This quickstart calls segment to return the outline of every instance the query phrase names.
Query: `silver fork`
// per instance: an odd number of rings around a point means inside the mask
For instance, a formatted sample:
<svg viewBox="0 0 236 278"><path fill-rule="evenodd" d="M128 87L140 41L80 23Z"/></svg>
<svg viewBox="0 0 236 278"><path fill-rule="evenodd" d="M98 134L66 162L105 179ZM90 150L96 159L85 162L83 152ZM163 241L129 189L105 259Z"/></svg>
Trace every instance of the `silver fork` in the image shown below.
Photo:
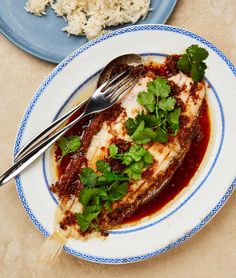
<svg viewBox="0 0 236 278"><path fill-rule="evenodd" d="M44 140L40 141L38 145L35 148L31 149L24 155L13 164L0 178L0 186L4 184L16 176L29 165L44 152L63 135L72 127L84 117L89 115L103 111L109 108L115 104L127 91L137 83L138 77L131 73L126 70L121 73L112 79L106 82L97 89L92 95L87 103L85 108L81 115L65 126L61 129L52 134Z"/></svg>

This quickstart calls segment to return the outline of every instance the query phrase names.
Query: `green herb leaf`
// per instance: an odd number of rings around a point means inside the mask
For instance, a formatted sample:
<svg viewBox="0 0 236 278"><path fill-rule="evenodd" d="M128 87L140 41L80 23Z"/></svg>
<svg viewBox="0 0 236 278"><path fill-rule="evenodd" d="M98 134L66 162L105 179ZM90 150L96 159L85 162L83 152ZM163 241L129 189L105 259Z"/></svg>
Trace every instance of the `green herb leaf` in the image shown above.
<svg viewBox="0 0 236 278"><path fill-rule="evenodd" d="M199 45L193 45L189 47L186 50L187 55L189 56L192 61L197 62L201 62L207 58L209 54L207 50L198 46Z"/></svg>
<svg viewBox="0 0 236 278"><path fill-rule="evenodd" d="M203 62L199 62L201 63L196 63L192 64L191 71L191 78L196 82L201 81L199 80L203 79L205 73L205 69L207 68L206 64Z"/></svg>
<svg viewBox="0 0 236 278"><path fill-rule="evenodd" d="M129 118L126 122L126 126L127 132L131 137L137 129L141 123L143 120L144 122L146 127L150 127L159 126L161 122L160 121L155 115L149 114L144 114L144 111L142 111L134 118L136 119Z"/></svg>
<svg viewBox="0 0 236 278"><path fill-rule="evenodd" d="M176 102L175 98L171 97L167 97L169 98L162 98L159 103L159 109L161 109L167 111L172 111L174 109Z"/></svg>
<svg viewBox="0 0 236 278"><path fill-rule="evenodd" d="M125 123L125 124L127 131L128 135L130 135L130 136L134 133L137 128L139 124L136 123L134 119L130 118L128 118Z"/></svg>
<svg viewBox="0 0 236 278"><path fill-rule="evenodd" d="M155 110L155 106L156 102L155 97L153 93L149 91L145 92L146 91L143 91L138 94L137 100L139 104L144 106L148 111L153 112Z"/></svg>
<svg viewBox="0 0 236 278"><path fill-rule="evenodd" d="M111 205L112 201L109 199L107 200L106 201L104 206L108 211L109 212L111 213L112 211Z"/></svg>
<svg viewBox="0 0 236 278"><path fill-rule="evenodd" d="M148 142L153 140L155 137L155 131L150 128L145 128L142 133L142 135L141 133L138 137L137 135L135 141L139 144L146 144L147 140Z"/></svg>
<svg viewBox="0 0 236 278"><path fill-rule="evenodd" d="M128 167L125 171L125 172L131 180L139 180L141 178L141 174L144 167L144 161L140 160L142 161L135 162Z"/></svg>
<svg viewBox="0 0 236 278"><path fill-rule="evenodd" d="M87 212L89 211L82 213L75 213L75 216L81 231L84 232L88 229L91 224L92 221L97 218L98 214L100 213L99 211L95 212Z"/></svg>
<svg viewBox="0 0 236 278"><path fill-rule="evenodd" d="M123 175L114 173L115 172L110 172L112 173L105 173L101 176L98 177L98 185L100 186L104 185L108 185L115 181L126 181L127 179L128 178Z"/></svg>
<svg viewBox="0 0 236 278"><path fill-rule="evenodd" d="M158 128L156 131L156 138L155 136L154 141L165 143L168 141L168 133L161 128Z"/></svg>
<svg viewBox="0 0 236 278"><path fill-rule="evenodd" d="M143 121L145 122L145 126L148 127L155 127L160 125L161 123L160 119L156 117L156 115L149 114L145 114L142 112L143 113L139 113L135 118L135 120L137 123L141 123L139 122Z"/></svg>
<svg viewBox="0 0 236 278"><path fill-rule="evenodd" d="M96 219L99 213L100 212L92 212L94 213L91 212L86 214L85 215L86 219L90 224L92 220Z"/></svg>
<svg viewBox="0 0 236 278"><path fill-rule="evenodd" d="M98 171L100 171L102 173L106 173L111 171L111 167L110 166L107 162L100 160L96 162L96 166Z"/></svg>
<svg viewBox="0 0 236 278"><path fill-rule="evenodd" d="M146 151L146 153L144 157L144 162L147 164L152 164L153 162L153 158L150 152L148 151Z"/></svg>
<svg viewBox="0 0 236 278"><path fill-rule="evenodd" d="M115 201L121 199L127 194L128 188L128 183L126 182L121 183L117 182L114 182L111 186L109 190L108 191L109 196L110 200Z"/></svg>
<svg viewBox="0 0 236 278"><path fill-rule="evenodd" d="M129 165L134 161L138 161L142 159L145 155L147 151L142 147L137 145L132 145L128 152L125 152L121 158L123 164L128 165Z"/></svg>
<svg viewBox="0 0 236 278"><path fill-rule="evenodd" d="M177 68L180 70L186 71L190 71L191 69L191 63L189 59L187 54L183 54L185 55L182 55L181 59L180 57L179 60L177 62Z"/></svg>
<svg viewBox="0 0 236 278"><path fill-rule="evenodd" d="M127 182L121 183L119 181L114 181L110 187L107 192L108 194L108 196L106 200L105 205L104 205L106 209L110 212L112 212L111 203L118 200L122 199L127 193L128 189L128 184Z"/></svg>
<svg viewBox="0 0 236 278"><path fill-rule="evenodd" d="M89 187L93 187L95 186L97 182L97 178L98 176L92 168L82 168L80 175L80 180L82 184Z"/></svg>
<svg viewBox="0 0 236 278"><path fill-rule="evenodd" d="M170 127L174 132L175 134L175 130L176 132L179 128L179 118L181 111L181 110L182 109L178 108L176 109L172 112L170 113L169 118L169 123Z"/></svg>
<svg viewBox="0 0 236 278"><path fill-rule="evenodd" d="M168 114L168 112L164 110L158 110L158 116L161 120L162 126L163 124L163 122L166 121Z"/></svg>
<svg viewBox="0 0 236 278"><path fill-rule="evenodd" d="M141 131L142 133L145 127L145 122L143 121L141 121L139 125L131 137L132 139L136 139L134 138L141 133Z"/></svg>
<svg viewBox="0 0 236 278"><path fill-rule="evenodd" d="M145 144L151 141L155 136L155 132L150 128L145 128L145 125L144 121L142 121L134 133L131 137L137 144Z"/></svg>
<svg viewBox="0 0 236 278"><path fill-rule="evenodd" d="M88 206L87 205L91 199L98 194L99 190L98 188L84 188L80 191L79 196L80 203L84 206Z"/></svg>
<svg viewBox="0 0 236 278"><path fill-rule="evenodd" d="M78 136L74 135L75 136L62 137L58 140L58 144L60 148L62 153L61 160L68 154L77 151L79 149L81 144L80 139Z"/></svg>
<svg viewBox="0 0 236 278"><path fill-rule="evenodd" d="M152 81L147 84L148 92L154 94L152 95L156 95L158 97L168 97L171 90L171 88L167 82L167 80L161 77L157 77L156 79Z"/></svg>
<svg viewBox="0 0 236 278"><path fill-rule="evenodd" d="M87 230L90 224L90 223L82 213L76 213L75 216L81 231L84 232Z"/></svg>
<svg viewBox="0 0 236 278"><path fill-rule="evenodd" d="M202 48L197 45L192 45L186 49L186 54L183 54L179 59L177 63L177 68L180 70L186 71L191 73L191 77L195 83L201 80L204 76L206 68L207 68L205 63L203 61L207 58L209 54L206 49Z"/></svg>
<svg viewBox="0 0 236 278"><path fill-rule="evenodd" d="M134 146L135 148L129 153L133 153L135 150L136 148L136 155L132 156L131 154L131 157L133 162L130 164L129 165L124 172L125 173L127 174L130 179L132 179L137 180L141 178L141 174L143 169L148 165L153 163L153 161L152 156L150 152L146 150L142 147L135 145Z"/></svg>
<svg viewBox="0 0 236 278"><path fill-rule="evenodd" d="M111 144L109 148L110 156L111 157L116 157L116 156L118 153L118 148L114 143L112 144Z"/></svg>

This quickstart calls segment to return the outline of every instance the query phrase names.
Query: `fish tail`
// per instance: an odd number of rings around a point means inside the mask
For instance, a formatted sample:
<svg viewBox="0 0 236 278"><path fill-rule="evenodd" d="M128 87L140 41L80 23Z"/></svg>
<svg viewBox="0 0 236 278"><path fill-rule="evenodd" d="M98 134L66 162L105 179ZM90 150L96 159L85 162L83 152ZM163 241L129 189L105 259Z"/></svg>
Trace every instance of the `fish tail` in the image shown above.
<svg viewBox="0 0 236 278"><path fill-rule="evenodd" d="M46 239L41 249L38 257L39 261L41 261L50 264L54 264L57 260L57 259L61 252L63 247L65 244L67 240L67 237L63 236L59 231L55 231Z"/></svg>

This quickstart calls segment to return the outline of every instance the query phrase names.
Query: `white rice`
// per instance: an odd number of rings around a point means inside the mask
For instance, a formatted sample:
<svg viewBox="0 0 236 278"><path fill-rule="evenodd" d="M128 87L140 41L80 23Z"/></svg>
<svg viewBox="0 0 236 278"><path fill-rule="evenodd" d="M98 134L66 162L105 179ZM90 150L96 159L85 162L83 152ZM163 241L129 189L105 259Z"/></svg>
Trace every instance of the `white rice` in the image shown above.
<svg viewBox="0 0 236 278"><path fill-rule="evenodd" d="M50 4L52 0L30 0L26 3L25 7L26 11L27 11L34 14L38 16L40 16L46 13L46 7Z"/></svg>
<svg viewBox="0 0 236 278"><path fill-rule="evenodd" d="M150 8L150 0L28 0L25 6L26 11L36 15L40 16L46 13L47 6L51 5L57 16L61 16L66 20L68 25L62 29L62 30L74 35L86 35L87 39L92 39L104 33L104 28L130 22L134 24L141 18L145 18Z"/></svg>

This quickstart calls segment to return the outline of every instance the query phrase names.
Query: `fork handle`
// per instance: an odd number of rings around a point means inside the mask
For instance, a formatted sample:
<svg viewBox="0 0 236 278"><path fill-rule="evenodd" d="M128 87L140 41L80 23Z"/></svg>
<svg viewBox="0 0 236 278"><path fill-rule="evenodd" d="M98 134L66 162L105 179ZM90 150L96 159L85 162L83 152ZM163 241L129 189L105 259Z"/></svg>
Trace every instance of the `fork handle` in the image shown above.
<svg viewBox="0 0 236 278"><path fill-rule="evenodd" d="M89 97L86 99L78 105L69 111L64 115L58 119L52 122L50 126L43 130L35 136L30 139L27 144L22 147L17 154L14 159L15 162L19 161L28 151L33 150L34 147L38 144L42 143L45 138L52 135L55 130L65 122L74 114L88 101L90 97Z"/></svg>
<svg viewBox="0 0 236 278"><path fill-rule="evenodd" d="M25 155L21 158L0 177L0 186L4 184L16 176L23 170L28 166L43 153L54 143L63 135L73 126L85 116L89 114L84 111L80 116L71 122L66 126L48 138L44 141L38 144L35 148L31 150Z"/></svg>

